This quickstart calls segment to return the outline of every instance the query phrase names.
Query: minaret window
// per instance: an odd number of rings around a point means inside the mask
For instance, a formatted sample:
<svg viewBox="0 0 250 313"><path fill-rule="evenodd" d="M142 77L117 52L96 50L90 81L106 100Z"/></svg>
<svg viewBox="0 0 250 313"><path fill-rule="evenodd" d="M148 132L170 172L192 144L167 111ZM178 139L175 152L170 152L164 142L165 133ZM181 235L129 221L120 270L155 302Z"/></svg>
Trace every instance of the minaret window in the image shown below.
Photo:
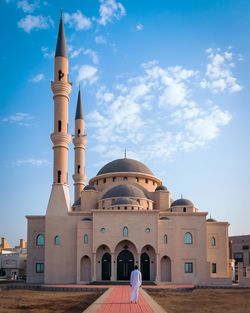
<svg viewBox="0 0 250 313"><path fill-rule="evenodd" d="M80 135L81 131L82 130L78 129L77 134L78 138Z"/></svg>
<svg viewBox="0 0 250 313"><path fill-rule="evenodd" d="M168 237L166 233L164 236L164 243L167 244L168 242Z"/></svg>
<svg viewBox="0 0 250 313"><path fill-rule="evenodd" d="M58 76L58 80L61 81L64 76L64 73L60 70L59 69Z"/></svg>
<svg viewBox="0 0 250 313"><path fill-rule="evenodd" d="M59 120L58 123L58 132L61 132L62 124L61 120Z"/></svg>
<svg viewBox="0 0 250 313"><path fill-rule="evenodd" d="M215 237L212 237L211 240L211 246L216 246L216 241Z"/></svg>
<svg viewBox="0 0 250 313"><path fill-rule="evenodd" d="M78 175L80 172L80 165L78 165L77 170Z"/></svg>
<svg viewBox="0 0 250 313"><path fill-rule="evenodd" d="M58 177L57 182L60 183L61 183L61 171L58 171Z"/></svg>

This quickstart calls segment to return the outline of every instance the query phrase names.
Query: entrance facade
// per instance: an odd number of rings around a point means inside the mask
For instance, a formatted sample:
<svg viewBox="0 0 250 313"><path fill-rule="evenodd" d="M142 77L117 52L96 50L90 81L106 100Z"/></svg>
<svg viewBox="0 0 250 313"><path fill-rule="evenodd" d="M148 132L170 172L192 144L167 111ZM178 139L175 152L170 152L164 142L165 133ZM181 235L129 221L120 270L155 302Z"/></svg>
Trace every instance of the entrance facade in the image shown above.
<svg viewBox="0 0 250 313"><path fill-rule="evenodd" d="M132 253L128 250L124 250L120 252L117 257L117 280L130 280L130 275L134 268L134 258Z"/></svg>

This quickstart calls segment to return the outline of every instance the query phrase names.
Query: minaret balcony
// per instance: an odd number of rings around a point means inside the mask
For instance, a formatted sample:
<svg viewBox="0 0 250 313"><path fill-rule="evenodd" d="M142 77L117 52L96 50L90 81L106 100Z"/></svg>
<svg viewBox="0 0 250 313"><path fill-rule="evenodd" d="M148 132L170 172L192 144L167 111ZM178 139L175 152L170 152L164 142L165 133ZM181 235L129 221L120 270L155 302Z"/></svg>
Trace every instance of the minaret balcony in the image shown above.
<svg viewBox="0 0 250 313"><path fill-rule="evenodd" d="M51 89L54 94L54 97L59 96L67 96L65 97L69 98L68 96L72 89L72 85L69 83L64 82L60 81L58 82L51 82Z"/></svg>
<svg viewBox="0 0 250 313"><path fill-rule="evenodd" d="M69 134L65 133L52 133L50 137L51 137L51 141L53 142L54 146L63 146L67 147L69 144L71 140L71 136Z"/></svg>
<svg viewBox="0 0 250 313"><path fill-rule="evenodd" d="M86 135L80 135L76 137L75 135L73 139L73 145L74 143L75 147L78 147L83 148L83 147L86 143Z"/></svg>
<svg viewBox="0 0 250 313"><path fill-rule="evenodd" d="M72 177L75 183L79 183L83 184L85 182L86 178L86 176L82 173L79 173L72 175Z"/></svg>

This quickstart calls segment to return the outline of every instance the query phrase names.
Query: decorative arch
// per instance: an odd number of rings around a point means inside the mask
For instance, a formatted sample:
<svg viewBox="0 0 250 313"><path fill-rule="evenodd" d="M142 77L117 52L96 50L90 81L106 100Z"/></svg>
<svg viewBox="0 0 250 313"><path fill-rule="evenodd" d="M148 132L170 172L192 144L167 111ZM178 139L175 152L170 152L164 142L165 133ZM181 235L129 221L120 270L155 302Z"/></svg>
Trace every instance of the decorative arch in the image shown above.
<svg viewBox="0 0 250 313"><path fill-rule="evenodd" d="M82 257L80 267L80 280L86 282L87 282L91 281L91 260L89 256L86 255Z"/></svg>
<svg viewBox="0 0 250 313"><path fill-rule="evenodd" d="M184 244L193 244L193 237L191 233L190 232L186 232L184 236Z"/></svg>
<svg viewBox="0 0 250 313"><path fill-rule="evenodd" d="M103 268L104 262L106 267L111 267L111 260L109 261L110 265L107 265L106 257L109 255L111 256L111 249L105 244L101 244L96 250L96 264L93 266L96 266L96 277L97 281L99 281L103 279L103 271L107 269L105 268ZM106 278L105 280L107 280ZM110 270L111 272L111 269ZM111 273L110 274L111 276Z"/></svg>
<svg viewBox="0 0 250 313"><path fill-rule="evenodd" d="M123 237L128 237L128 228L126 225L123 229Z"/></svg>
<svg viewBox="0 0 250 313"><path fill-rule="evenodd" d="M146 244L148 245L143 246L141 250L141 258L140 262L142 275L143 276L143 280L147 280L154 281L156 277L156 254L155 249L152 245Z"/></svg>
<svg viewBox="0 0 250 313"><path fill-rule="evenodd" d="M56 235L54 238L54 244L58 246L61 245L61 239L59 235Z"/></svg>
<svg viewBox="0 0 250 313"><path fill-rule="evenodd" d="M164 282L171 282L171 259L166 255L161 258L160 266L161 264L161 281Z"/></svg>
<svg viewBox="0 0 250 313"><path fill-rule="evenodd" d="M36 246L44 246L45 244L45 238L44 234L41 234L41 233L37 235L36 240Z"/></svg>

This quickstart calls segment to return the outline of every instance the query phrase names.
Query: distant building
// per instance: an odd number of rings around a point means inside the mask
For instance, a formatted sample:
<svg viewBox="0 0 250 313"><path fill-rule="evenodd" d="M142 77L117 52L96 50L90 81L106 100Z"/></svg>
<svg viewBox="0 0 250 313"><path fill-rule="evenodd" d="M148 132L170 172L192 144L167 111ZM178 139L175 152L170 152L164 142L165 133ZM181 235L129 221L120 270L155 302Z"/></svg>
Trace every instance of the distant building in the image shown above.
<svg viewBox="0 0 250 313"><path fill-rule="evenodd" d="M20 245L13 248L11 248L11 247L4 238L1 239L0 254L0 277L4 277L8 279L17 279L24 278L26 275L26 270L27 252L26 243L24 239L20 239Z"/></svg>
<svg viewBox="0 0 250 313"><path fill-rule="evenodd" d="M240 236L230 236L229 239L230 247L230 251L231 257L235 260L236 264L239 263L243 263L243 266L250 266L250 235L242 235Z"/></svg>
<svg viewBox="0 0 250 313"><path fill-rule="evenodd" d="M136 263L142 271L142 280L160 283L186 283L202 285L223 284L231 284L229 264L228 233L228 222L207 219L207 212L202 212L189 200L181 198L174 201L170 192L145 164L138 161L126 158L115 160L107 164L86 184L85 171L85 148L86 138L80 90L79 92L75 118L75 132L73 140L75 155L75 169L73 177L75 190L75 197L73 205L70 204L68 181L68 146L71 140L71 136L68 131L68 105L71 86L68 77L69 68L63 22L61 17L54 63L54 79L51 84L54 102L54 127L51 137L54 155L53 172L53 184L47 210L45 216L27 216L28 224L28 245L27 282L52 284L61 283L82 283L94 281L114 281L129 280L131 271Z"/></svg>

